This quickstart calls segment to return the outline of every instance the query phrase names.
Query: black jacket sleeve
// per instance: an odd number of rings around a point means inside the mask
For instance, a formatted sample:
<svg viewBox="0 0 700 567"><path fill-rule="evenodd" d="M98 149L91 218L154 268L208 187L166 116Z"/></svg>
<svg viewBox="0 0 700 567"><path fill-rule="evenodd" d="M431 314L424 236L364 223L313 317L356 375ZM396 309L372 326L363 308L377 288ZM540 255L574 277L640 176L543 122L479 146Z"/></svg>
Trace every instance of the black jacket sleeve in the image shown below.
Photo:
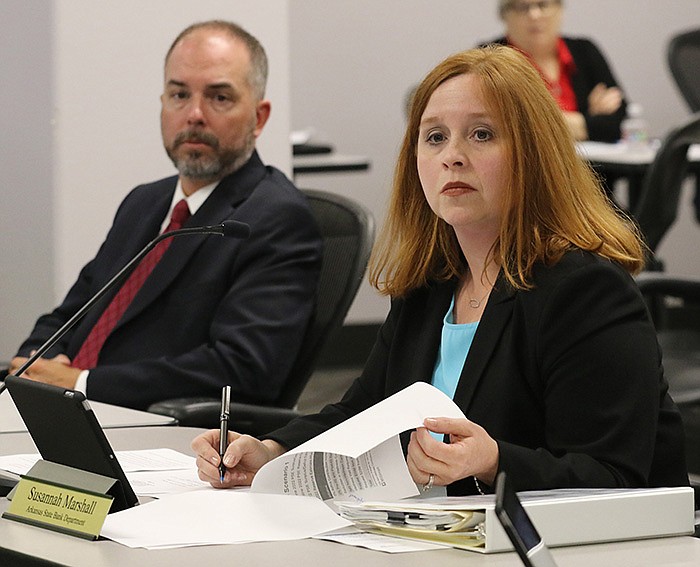
<svg viewBox="0 0 700 567"><path fill-rule="evenodd" d="M564 38L576 65L576 72L573 77L572 83L579 110L584 116L586 123L590 141L614 142L621 138L621 124L625 117L627 104L624 99L619 109L611 115L590 115L588 107L588 97L590 93L597 84L602 83L609 87L616 87L621 88L603 54L593 42L587 39Z"/></svg>

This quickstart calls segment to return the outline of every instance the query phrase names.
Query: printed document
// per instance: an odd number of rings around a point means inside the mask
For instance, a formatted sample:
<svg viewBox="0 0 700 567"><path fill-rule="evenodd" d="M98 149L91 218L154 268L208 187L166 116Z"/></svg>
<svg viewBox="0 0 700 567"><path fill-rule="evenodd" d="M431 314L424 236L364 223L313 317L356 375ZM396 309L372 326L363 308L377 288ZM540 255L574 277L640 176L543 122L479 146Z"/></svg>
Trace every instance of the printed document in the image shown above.
<svg viewBox="0 0 700 567"><path fill-rule="evenodd" d="M419 492L408 471L400 444L399 433L422 426L425 417L443 417L464 418L464 414L451 399L429 384L423 382L414 384L266 464L254 477L252 491L310 496L327 500L338 498L364 500L377 497L398 499L418 495Z"/></svg>
<svg viewBox="0 0 700 567"><path fill-rule="evenodd" d="M464 418L463 414L450 398L427 383L416 383L268 463L258 472L250 489L217 490L212 488L166 496L160 500L108 515L101 535L128 546L152 548L305 538L352 525L333 511L331 499L341 498L362 501L369 498L398 499L417 495L419 491L409 474L398 436L401 432L423 426L424 418L437 416ZM197 517L196 526L182 519Z"/></svg>

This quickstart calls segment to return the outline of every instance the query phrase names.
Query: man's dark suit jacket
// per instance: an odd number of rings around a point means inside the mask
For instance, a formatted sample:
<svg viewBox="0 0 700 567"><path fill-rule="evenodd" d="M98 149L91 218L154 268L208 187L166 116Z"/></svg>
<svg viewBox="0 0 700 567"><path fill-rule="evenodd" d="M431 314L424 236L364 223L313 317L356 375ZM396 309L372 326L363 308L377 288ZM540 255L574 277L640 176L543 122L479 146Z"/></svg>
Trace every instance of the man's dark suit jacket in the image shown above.
<svg viewBox="0 0 700 567"><path fill-rule="evenodd" d="M588 95L598 83L603 83L608 87L620 87L606 60L596 45L588 39L563 37L563 39L570 51L576 66L576 71L572 78L572 84L578 108L585 119L590 140L605 142L614 142L620 139L622 121L626 115L626 103L624 99L621 106L615 113L608 115L590 115L588 111ZM495 40L482 45L493 44L509 45L505 37L501 37Z"/></svg>
<svg viewBox="0 0 700 567"><path fill-rule="evenodd" d="M454 400L469 419L481 426L498 442L500 456L499 469L507 471L517 490L568 487L631 487L688 485L680 414L668 395L656 335L640 293L630 275L611 263L589 253L569 252L553 267L538 266L534 274L532 291L514 291L501 278L491 294L464 365ZM268 436L291 448L417 381L431 381L441 337L442 324L457 283L452 281L420 289L405 299L394 300L361 377L355 381L340 403L327 407L318 415L301 417ZM448 486L448 494L474 493L474 479L467 478Z"/></svg>
<svg viewBox="0 0 700 567"><path fill-rule="evenodd" d="M244 167L222 180L184 227L218 224L229 218L249 224L252 233L247 240L215 236L180 236L175 239L104 344L97 365L89 374L87 393L89 399L144 409L155 401L182 396L208 395L218 397L223 385L232 384L232 400L262 404L274 402L294 360L314 304L321 254L321 242L315 222L303 194L278 170L263 165L256 152ZM42 316L18 353L25 356L39 346L159 232L175 191L177 176L134 188L120 205L111 228L96 257L85 266L61 305L49 314ZM72 359L116 290L88 313L46 356L65 353Z"/></svg>

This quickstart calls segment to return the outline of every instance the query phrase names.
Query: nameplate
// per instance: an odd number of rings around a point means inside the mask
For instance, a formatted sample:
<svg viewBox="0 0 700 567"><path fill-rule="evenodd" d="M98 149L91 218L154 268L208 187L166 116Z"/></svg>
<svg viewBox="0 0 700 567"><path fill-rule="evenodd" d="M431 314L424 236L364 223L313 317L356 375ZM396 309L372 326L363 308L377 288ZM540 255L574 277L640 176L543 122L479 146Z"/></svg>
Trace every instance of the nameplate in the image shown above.
<svg viewBox="0 0 700 567"><path fill-rule="evenodd" d="M105 493L117 481L113 479L44 461L40 461L41 465L36 472L33 467L27 475L23 476L13 491L11 504L1 517L92 540L97 539L99 535L113 500L112 496ZM53 471L60 471L56 476L65 482L56 482L45 477ZM32 472L42 473L42 478L32 477ZM69 484L64 481L70 479Z"/></svg>

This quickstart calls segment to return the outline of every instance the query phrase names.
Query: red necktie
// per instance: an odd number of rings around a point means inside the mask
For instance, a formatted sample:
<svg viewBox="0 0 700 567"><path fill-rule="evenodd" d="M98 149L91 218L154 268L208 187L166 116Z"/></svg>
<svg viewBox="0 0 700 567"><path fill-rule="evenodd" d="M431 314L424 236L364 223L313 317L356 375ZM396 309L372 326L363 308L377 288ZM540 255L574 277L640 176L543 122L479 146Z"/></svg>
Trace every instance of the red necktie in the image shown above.
<svg viewBox="0 0 700 567"><path fill-rule="evenodd" d="M134 298L145 281L170 245L173 239L169 238L158 243L139 264L124 283L100 317L92 329L73 360L71 365L76 368L90 369L96 366L100 351L105 341ZM190 212L186 200L182 199L175 206L171 215L171 219L164 233L180 229L190 216Z"/></svg>

